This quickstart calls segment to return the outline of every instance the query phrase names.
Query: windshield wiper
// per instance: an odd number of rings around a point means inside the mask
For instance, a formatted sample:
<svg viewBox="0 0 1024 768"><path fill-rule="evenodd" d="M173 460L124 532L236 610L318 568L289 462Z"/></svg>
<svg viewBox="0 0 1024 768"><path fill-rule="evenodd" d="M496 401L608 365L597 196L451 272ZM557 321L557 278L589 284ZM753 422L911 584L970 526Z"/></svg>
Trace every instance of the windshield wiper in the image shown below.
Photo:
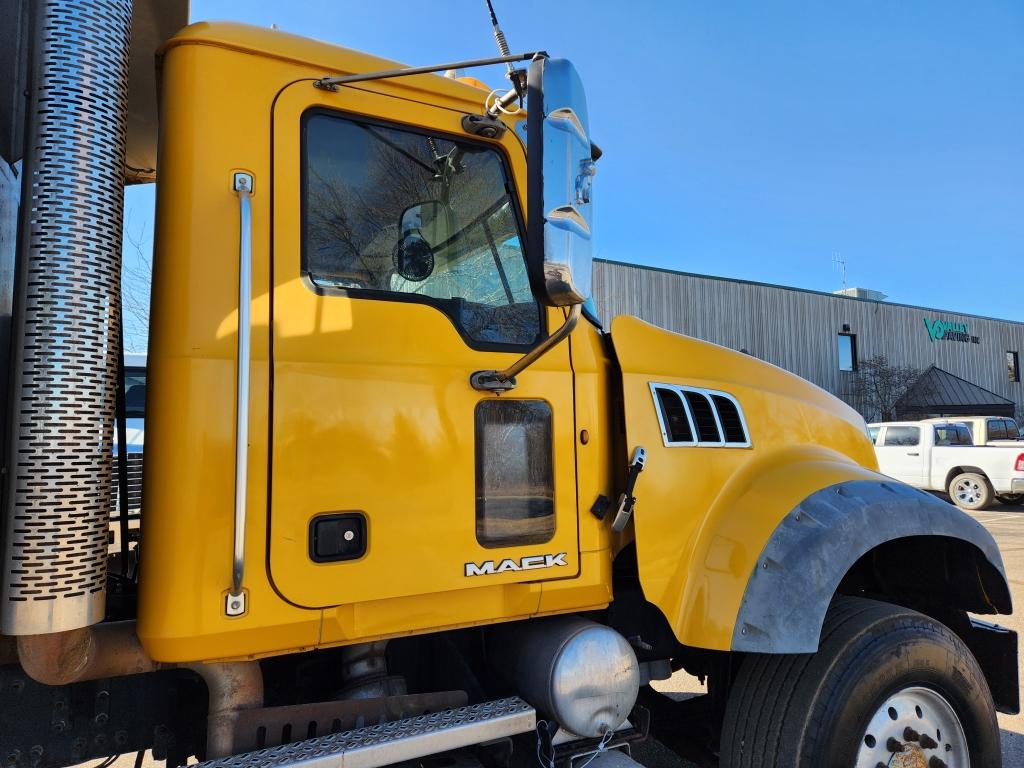
<svg viewBox="0 0 1024 768"><path fill-rule="evenodd" d="M480 223L485 233L491 252L497 270L509 305L515 304L513 294L502 263L500 259L496 243L493 236L491 229L486 219Z"/></svg>

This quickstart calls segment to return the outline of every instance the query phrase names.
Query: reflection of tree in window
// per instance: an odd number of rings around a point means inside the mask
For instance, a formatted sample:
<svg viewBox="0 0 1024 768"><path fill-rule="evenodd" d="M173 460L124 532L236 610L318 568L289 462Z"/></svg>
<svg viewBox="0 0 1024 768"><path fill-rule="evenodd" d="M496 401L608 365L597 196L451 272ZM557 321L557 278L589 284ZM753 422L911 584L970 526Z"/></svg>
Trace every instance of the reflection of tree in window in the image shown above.
<svg viewBox="0 0 1024 768"><path fill-rule="evenodd" d="M553 488L551 407L545 402L504 399L480 401L475 412L477 482L476 487L476 531L478 541L486 547L494 547L541 543L549 540L555 531Z"/></svg>
<svg viewBox="0 0 1024 768"><path fill-rule="evenodd" d="M304 261L311 280L321 287L376 291L417 295L443 309L469 338L480 341L521 344L531 344L540 334L540 313L530 291L517 222L500 157L492 150L379 126L364 125L329 115L315 115L307 121L303 168L306 186L304 213ZM424 279L408 279L396 270L396 248L404 236L402 214L414 205L438 201L438 211L446 211L441 242L429 242L434 267Z"/></svg>

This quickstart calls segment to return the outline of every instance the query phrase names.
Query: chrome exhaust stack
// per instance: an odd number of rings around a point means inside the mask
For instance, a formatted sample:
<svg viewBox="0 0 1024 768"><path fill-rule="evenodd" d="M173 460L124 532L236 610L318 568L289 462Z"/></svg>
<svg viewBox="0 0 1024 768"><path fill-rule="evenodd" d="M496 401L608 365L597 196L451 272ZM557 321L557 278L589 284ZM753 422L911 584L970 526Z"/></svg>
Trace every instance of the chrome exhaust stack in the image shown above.
<svg viewBox="0 0 1024 768"><path fill-rule="evenodd" d="M113 473L112 442L117 374L123 201L131 0L41 0L33 9L34 40L21 219L20 259L12 334L12 420L0 604L0 635L37 635L74 630L100 622L104 616L108 525Z"/></svg>
<svg viewBox="0 0 1024 768"><path fill-rule="evenodd" d="M36 682L56 686L175 668L189 668L206 682L209 698L207 754L213 758L229 755L237 712L263 706L263 680L258 662L171 665L153 662L140 645L134 622L104 623L109 519L114 483L113 438L121 314L121 256L132 0L41 0L28 3L33 43L20 215L20 235L11 338L12 368L9 475L2 506L3 562L0 571L0 663L18 663ZM162 22L175 23L181 13L154 5Z"/></svg>

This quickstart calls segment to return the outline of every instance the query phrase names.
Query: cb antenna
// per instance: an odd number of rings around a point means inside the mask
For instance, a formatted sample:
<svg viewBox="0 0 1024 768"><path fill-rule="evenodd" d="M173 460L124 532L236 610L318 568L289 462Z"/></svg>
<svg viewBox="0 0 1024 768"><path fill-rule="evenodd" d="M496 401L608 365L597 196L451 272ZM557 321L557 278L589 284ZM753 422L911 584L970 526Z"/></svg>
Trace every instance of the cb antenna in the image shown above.
<svg viewBox="0 0 1024 768"><path fill-rule="evenodd" d="M512 55L504 34L501 29L491 0L486 0L493 31L493 35L501 56L505 57ZM506 63L507 70L506 77L511 81L520 100L525 97L525 71L514 67L511 62Z"/></svg>
<svg viewBox="0 0 1024 768"><path fill-rule="evenodd" d="M832 261L834 266L840 273L842 291L846 292L847 286L847 269L846 260L839 251L832 251Z"/></svg>

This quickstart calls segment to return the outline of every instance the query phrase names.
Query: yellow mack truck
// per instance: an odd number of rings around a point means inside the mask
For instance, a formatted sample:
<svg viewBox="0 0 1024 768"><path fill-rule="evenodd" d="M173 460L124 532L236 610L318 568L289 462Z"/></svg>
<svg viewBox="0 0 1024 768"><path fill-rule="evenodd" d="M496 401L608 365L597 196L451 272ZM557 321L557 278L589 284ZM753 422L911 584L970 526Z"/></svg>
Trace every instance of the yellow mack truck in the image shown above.
<svg viewBox="0 0 1024 768"><path fill-rule="evenodd" d="M1017 635L974 617L1013 610L999 549L983 528L952 506L881 475L861 416L819 388L755 358L624 317L599 320L590 299L593 189L600 151L590 136L582 78L557 51L511 54L496 25L500 57L412 68L327 43L236 23L187 23L187 4L146 0L0 0L0 354L2 358L3 497L0 512L0 757L9 768L53 768L138 752L174 765L372 768L383 765L631 768L649 735L700 765L751 766L1000 766L997 713L1018 711ZM120 273L124 185L157 184L141 534L128 525L126 446ZM681 669L705 680L707 694L679 702L651 687ZM492 92L471 74L482 64L506 64L510 83Z"/></svg>

